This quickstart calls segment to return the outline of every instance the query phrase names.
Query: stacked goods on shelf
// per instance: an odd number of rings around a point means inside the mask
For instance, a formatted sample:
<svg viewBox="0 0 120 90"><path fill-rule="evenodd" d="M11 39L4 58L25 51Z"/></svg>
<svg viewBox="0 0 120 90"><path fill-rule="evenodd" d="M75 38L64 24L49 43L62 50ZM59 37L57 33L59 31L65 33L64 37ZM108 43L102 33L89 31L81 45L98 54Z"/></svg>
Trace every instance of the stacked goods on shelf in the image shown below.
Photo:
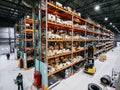
<svg viewBox="0 0 120 90"><path fill-rule="evenodd" d="M57 30L49 28L48 32L47 36L48 34L48 40L47 38L48 42L48 62L49 66L48 71L49 74L47 75L52 75L50 74L59 72L60 68L61 70L66 68L77 62L78 62L83 59L81 56L75 56L75 58L71 59L71 56L72 54L78 52L76 51L80 52L80 50L84 50L84 47L79 47L81 46L77 45L79 43L74 43L74 47L72 47L72 41L73 40L71 39L77 40L79 39L79 35L78 38L75 36L73 36L73 39L72 36L72 31L64 30ZM63 27L62 27L63 29L65 28Z"/></svg>
<svg viewBox="0 0 120 90"><path fill-rule="evenodd" d="M98 55L102 53L103 52L105 52L111 49L112 47L113 49L113 37L114 39L113 33L108 30L107 30L103 28L104 32L100 32L106 34L106 36L99 36L99 40L100 38L101 40L97 42L96 48L97 50L96 49L97 53L96 51L95 55ZM111 43L112 44L109 43L110 41ZM100 27L99 29L101 29ZM95 28L95 30L96 30L96 29ZM98 30L98 29L97 28L97 30ZM108 49L108 47L109 47L109 48Z"/></svg>
<svg viewBox="0 0 120 90"><path fill-rule="evenodd" d="M39 27L41 21L41 28L38 28L38 37L41 32L41 38L38 38L38 42L39 41L41 41L38 46L38 49L41 48L41 54L37 56L41 56L40 62L41 66L40 72L41 72L43 78L42 79L46 80L46 82L50 81L49 78L54 76L54 77L60 74L61 75L62 74L64 78L67 77L75 73L74 72L73 68L76 64L80 64L87 56L86 56L88 48L87 48L89 44L90 44L94 45L95 49L96 49L94 54L97 55L105 51L106 50L104 46L106 45L105 42L110 42L113 40L110 40L110 34L111 32L102 27L97 25L82 18L81 19L80 13L76 13L75 9L73 12L72 9L70 7L66 7L61 4L58 2L54 2L53 0L49 0L49 2L40 2L42 3L41 6L41 19L39 16L38 23L39 23L38 26ZM42 84L46 87L48 87L48 83L44 83ZM40 12L38 9L38 13L40 14ZM44 72L41 71L44 69ZM45 77L46 75L47 73L47 77Z"/></svg>
<svg viewBox="0 0 120 90"><path fill-rule="evenodd" d="M114 44L114 42L113 41L110 41L106 42L106 46L105 44L106 51L107 51L113 48Z"/></svg>

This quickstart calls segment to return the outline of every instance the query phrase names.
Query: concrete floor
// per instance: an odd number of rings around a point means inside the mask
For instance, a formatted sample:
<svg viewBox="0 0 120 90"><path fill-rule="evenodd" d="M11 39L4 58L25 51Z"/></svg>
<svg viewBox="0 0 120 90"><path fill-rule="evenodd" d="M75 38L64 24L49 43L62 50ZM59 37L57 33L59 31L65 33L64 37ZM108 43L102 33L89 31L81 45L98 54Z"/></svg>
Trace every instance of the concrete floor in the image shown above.
<svg viewBox="0 0 120 90"><path fill-rule="evenodd" d="M98 60L95 61L96 73L92 76L84 73L83 70L80 71L73 76L69 77L69 78L62 81L62 82L52 89L53 90L75 90L73 89L78 90L88 90L88 84L91 83L95 83L99 85L104 89L102 90L106 90L105 87L103 87L100 83L100 79L102 76L107 74L108 75L112 75L112 69L115 68L117 72L118 71L120 70L120 59L119 61L120 55L120 45L119 47L112 49L115 51L111 52L113 51L108 51L110 52L106 53L107 57L107 60L104 62L102 62Z"/></svg>
<svg viewBox="0 0 120 90"><path fill-rule="evenodd" d="M6 56L4 55L0 56L0 90L17 90L17 86L18 85L14 84L14 80L18 74L18 73L22 73L23 75L24 89L25 90L31 90L31 88L33 81L33 75L34 69L33 68L29 70L25 71L25 70L19 68L18 65L18 61L16 61L14 57L16 55L12 54L11 55L10 60L7 60Z"/></svg>
<svg viewBox="0 0 120 90"><path fill-rule="evenodd" d="M10 46L8 45L0 45L0 55L5 53L9 53L10 51Z"/></svg>
<svg viewBox="0 0 120 90"><path fill-rule="evenodd" d="M107 58L108 59L104 62L102 62L98 60L95 61L96 71L96 72L93 76L83 73L83 70L80 71L74 75L68 78L61 81L60 84L59 84L53 88L51 89L54 90L88 90L87 88L89 83L95 83L99 85L103 88L104 88L100 83L100 78L104 75L106 74L111 75L112 71L112 68L115 68L116 70L120 70L120 59L119 61L120 55L120 47L118 43L118 47L114 48L114 50L112 53L111 49L107 54L106 52ZM26 71L21 69L19 69L18 65L18 61L16 61L14 57L16 55L12 54L11 53L11 57L10 60L6 60L6 56L4 55L0 56L0 90L17 90L17 85L13 83L15 82L13 81L16 77L19 72L21 72L23 74L24 78L23 81L24 79L24 90L36 90L38 89L34 89L36 88L32 86L33 80L33 76L34 68L32 68ZM105 90L107 89L102 89Z"/></svg>

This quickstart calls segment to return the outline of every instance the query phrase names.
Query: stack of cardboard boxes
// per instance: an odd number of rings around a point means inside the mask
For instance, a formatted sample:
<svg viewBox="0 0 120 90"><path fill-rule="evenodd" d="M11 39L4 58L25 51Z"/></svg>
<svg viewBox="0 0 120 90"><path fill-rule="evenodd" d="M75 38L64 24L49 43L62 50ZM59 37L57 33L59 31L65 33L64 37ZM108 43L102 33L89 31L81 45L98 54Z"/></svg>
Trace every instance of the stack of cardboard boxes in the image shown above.
<svg viewBox="0 0 120 90"><path fill-rule="evenodd" d="M107 57L105 54L101 54L99 57L99 60L104 61L108 58Z"/></svg>

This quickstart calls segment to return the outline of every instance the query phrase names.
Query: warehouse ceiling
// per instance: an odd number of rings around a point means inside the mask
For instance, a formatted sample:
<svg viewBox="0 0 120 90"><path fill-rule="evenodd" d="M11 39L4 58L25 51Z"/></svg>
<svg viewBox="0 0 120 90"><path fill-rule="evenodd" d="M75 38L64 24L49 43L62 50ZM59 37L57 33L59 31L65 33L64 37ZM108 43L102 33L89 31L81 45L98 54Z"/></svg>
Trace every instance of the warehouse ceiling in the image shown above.
<svg viewBox="0 0 120 90"><path fill-rule="evenodd" d="M7 21L11 27L11 23L12 25L17 21L23 16L26 14L31 13L31 8L28 6L27 5L25 1L29 2L27 1L31 1L29 0L25 0L26 1L23 0L0 0L0 20L4 21L2 22Z"/></svg>
<svg viewBox="0 0 120 90"><path fill-rule="evenodd" d="M81 13L82 17L86 18L90 18L94 21L98 23L103 26L106 26L106 28L111 30L112 31L116 33L118 33L118 30L120 30L120 0L55 0L61 3L65 6L70 6L73 10L77 10L76 11ZM26 14L30 13L31 12L31 8L30 8L35 0L0 0L0 20L1 18L10 21L8 22L14 23L20 19L18 18L20 18ZM95 11L94 8L97 4L98 5L100 6L100 10L99 11ZM106 22L104 19L106 16L108 19ZM112 23L111 25L109 24Z"/></svg>

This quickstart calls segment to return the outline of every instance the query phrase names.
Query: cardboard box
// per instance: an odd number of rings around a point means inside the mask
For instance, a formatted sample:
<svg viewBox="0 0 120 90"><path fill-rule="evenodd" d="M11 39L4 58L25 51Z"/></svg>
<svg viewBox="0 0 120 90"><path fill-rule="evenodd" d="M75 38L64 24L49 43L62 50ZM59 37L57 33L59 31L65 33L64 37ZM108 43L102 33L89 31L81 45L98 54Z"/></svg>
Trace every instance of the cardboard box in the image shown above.
<svg viewBox="0 0 120 90"><path fill-rule="evenodd" d="M104 61L107 60L107 56L105 54L101 54L99 57L99 61L100 60Z"/></svg>
<svg viewBox="0 0 120 90"><path fill-rule="evenodd" d="M57 43L56 42L54 46L55 50L59 50L59 44Z"/></svg>
<svg viewBox="0 0 120 90"><path fill-rule="evenodd" d="M48 20L51 20L51 14L48 13ZM42 21L45 21L45 17L44 20Z"/></svg>
<svg viewBox="0 0 120 90"><path fill-rule="evenodd" d="M56 2L56 5L60 7L62 7L62 4L58 2Z"/></svg>
<svg viewBox="0 0 120 90"><path fill-rule="evenodd" d="M48 20L55 21L56 21L56 16L52 14L50 14L48 12Z"/></svg>
<svg viewBox="0 0 120 90"><path fill-rule="evenodd" d="M81 18L81 13L77 13L79 17L80 16Z"/></svg>
<svg viewBox="0 0 120 90"><path fill-rule="evenodd" d="M55 63L60 63L60 62L59 58L55 58Z"/></svg>
<svg viewBox="0 0 120 90"><path fill-rule="evenodd" d="M68 5L67 9L68 11L72 11L72 10Z"/></svg>
<svg viewBox="0 0 120 90"><path fill-rule="evenodd" d="M60 44L60 49L62 50L64 48L63 43L62 41Z"/></svg>

